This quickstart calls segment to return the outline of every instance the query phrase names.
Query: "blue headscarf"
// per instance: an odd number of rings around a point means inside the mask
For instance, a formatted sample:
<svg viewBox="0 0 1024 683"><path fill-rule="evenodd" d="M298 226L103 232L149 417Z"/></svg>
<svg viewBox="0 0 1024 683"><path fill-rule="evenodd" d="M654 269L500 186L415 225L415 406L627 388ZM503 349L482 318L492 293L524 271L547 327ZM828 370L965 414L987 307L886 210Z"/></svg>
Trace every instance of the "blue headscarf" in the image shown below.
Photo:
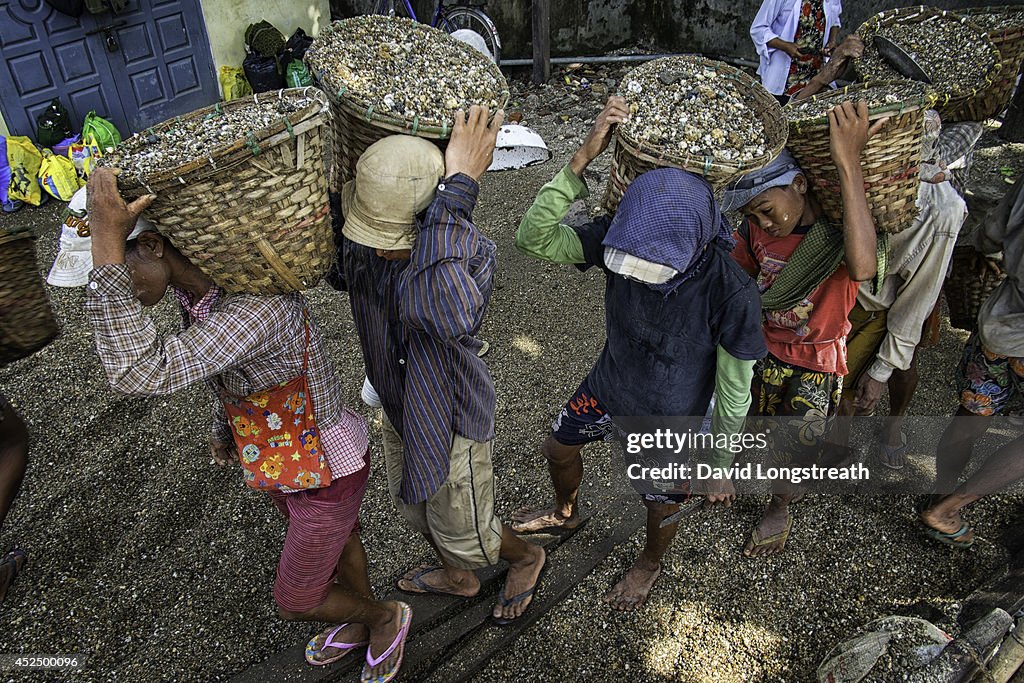
<svg viewBox="0 0 1024 683"><path fill-rule="evenodd" d="M667 295L692 276L707 256L707 246L719 239L728 251L734 246L731 228L719 209L709 184L700 177L676 168L659 168L642 174L631 183L625 192L603 241L603 245L625 252L640 259L672 267L680 274L663 284L649 286Z"/></svg>

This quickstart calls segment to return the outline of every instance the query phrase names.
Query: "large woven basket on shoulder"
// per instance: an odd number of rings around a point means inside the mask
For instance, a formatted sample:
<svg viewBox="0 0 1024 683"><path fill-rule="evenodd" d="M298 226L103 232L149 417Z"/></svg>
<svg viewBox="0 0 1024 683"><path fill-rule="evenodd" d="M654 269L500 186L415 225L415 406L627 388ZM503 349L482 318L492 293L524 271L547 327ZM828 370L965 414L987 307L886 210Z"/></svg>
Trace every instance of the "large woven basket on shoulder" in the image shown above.
<svg viewBox="0 0 1024 683"><path fill-rule="evenodd" d="M955 248L952 256L949 276L943 285L943 291L949 310L950 326L973 332L977 327L977 319L981 306L995 289L1005 278L1005 274L997 275L987 269L980 277L973 265L979 254L972 246L964 245Z"/></svg>
<svg viewBox="0 0 1024 683"><path fill-rule="evenodd" d="M444 150L450 137L454 114L451 120L422 119L413 115L401 115L393 111L386 111L350 88L336 72L338 56L326 47L333 35L344 37L358 26L359 21L371 20L392 23L395 32L434 32L443 36L452 50L462 51L466 59L478 60L478 67L488 70L501 86L501 92L487 93L498 105L491 114L507 105L510 95L506 81L498 66L485 55L439 30L404 18L389 17L357 17L338 21L324 28L314 41L304 58L318 86L326 92L331 102L333 142L334 176L331 180L332 189L338 190L343 183L354 178L356 163L365 150L376 141L394 134L414 135L429 140ZM349 70L358 74L359 69L373 70L374 64L363 64ZM468 99L457 104L467 110L471 105L482 103Z"/></svg>
<svg viewBox="0 0 1024 683"><path fill-rule="evenodd" d="M8 233L0 230L0 366L28 356L45 346L57 336L59 329L37 264L34 242L31 232L25 231Z"/></svg>
<svg viewBox="0 0 1024 683"><path fill-rule="evenodd" d="M732 80L742 94L745 103L763 124L765 132L765 153L743 162L725 159L719 155L701 156L680 155L678 151L631 138L620 129L616 132L613 158L602 206L609 213L614 213L626 189L636 177L647 171L662 167L679 168L704 177L718 191L730 182L745 174L763 167L772 161L786 145L787 126L777 99L746 73L722 62L693 55L682 55L653 60L647 66L655 69L660 63L675 70L694 71L698 69L711 69L720 77Z"/></svg>
<svg viewBox="0 0 1024 683"><path fill-rule="evenodd" d="M907 81L890 81L883 83L863 83L825 92L808 99L805 103L816 104L856 100L857 93L877 85L896 88L902 85L907 88L908 96L898 102L869 108L869 123L888 117L888 121L870 138L861 154L861 166L864 178L865 192L877 231L896 234L910 226L918 214L916 202L919 185L919 167L926 109L933 105L936 97L923 84ZM830 127L827 114L811 118L802 118L800 112L805 102L788 104L784 109L789 123L788 148L796 159L827 216L836 223L842 220L843 209L838 170L832 158L830 147Z"/></svg>
<svg viewBox="0 0 1024 683"><path fill-rule="evenodd" d="M962 9L957 11L982 28L999 51L1002 68L992 84L953 112L952 119L982 121L1002 112L1008 105L1017 83L1017 78L1024 63L1024 5L1005 5Z"/></svg>
<svg viewBox="0 0 1024 683"><path fill-rule="evenodd" d="M864 81L898 80L904 78L882 58L874 44L874 38L881 28L890 24L920 24L923 30L928 30L929 26L937 26L944 22L953 22L961 24L974 33L977 41L986 45L989 57L985 64L976 66L985 73L972 88L954 89L950 84L932 83L933 87L939 97L934 106L945 122L963 121L976 98L981 97L1001 75L1000 53L985 32L963 15L954 12L942 11L921 5L884 11L872 16L856 30L864 42L864 55L854 60L854 67Z"/></svg>
<svg viewBox="0 0 1024 683"><path fill-rule="evenodd" d="M315 286L334 261L334 249L327 191L327 170L324 156L329 134L329 106L325 94L311 87L259 93L252 97L255 102L295 97L307 98L311 103L298 111L292 112L270 127L254 131L201 159L143 178L118 177L122 194L133 198L153 191L158 197L144 214L182 253L227 292L271 295L303 290ZM221 111L250 104L251 100L243 98L200 109L152 128L146 133L159 135L173 128L178 121L198 117L208 117L214 126Z"/></svg>

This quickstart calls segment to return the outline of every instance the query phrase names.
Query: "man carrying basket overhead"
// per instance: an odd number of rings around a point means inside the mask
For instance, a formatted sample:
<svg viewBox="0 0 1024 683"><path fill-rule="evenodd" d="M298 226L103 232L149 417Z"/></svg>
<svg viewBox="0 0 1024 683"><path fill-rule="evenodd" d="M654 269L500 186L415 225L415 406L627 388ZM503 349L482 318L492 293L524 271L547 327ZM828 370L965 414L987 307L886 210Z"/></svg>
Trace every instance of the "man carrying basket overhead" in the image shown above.
<svg viewBox="0 0 1024 683"><path fill-rule="evenodd" d="M315 639L306 652L311 664L326 664L368 644L363 680L385 681L397 675L412 615L408 604L373 600L358 528L358 513L369 475L367 427L361 417L342 405L340 384L302 294L267 296L225 293L160 234L135 221L154 198L151 194L126 205L117 191L115 172L101 167L90 174L88 197L93 263L85 301L100 359L112 388L134 396L165 395L203 380L214 392L211 450L217 464L240 461L248 486L265 490L289 523L273 589L280 616L288 620L346 622L328 632L324 644ZM158 304L170 287L181 304L185 326L179 334L161 337L141 307Z"/></svg>
<svg viewBox="0 0 1024 683"><path fill-rule="evenodd" d="M521 617L532 600L546 560L544 550L517 537L494 513L494 480L491 457L496 396L490 373L479 355L482 343L476 336L489 303L496 263L496 246L471 223L481 177L490 164L503 115L500 110L489 125L487 108L476 106L456 112L452 136L444 155L429 141L408 135L391 135L372 144L358 160L355 178L343 187L339 261L342 272L333 283L348 291L369 380L382 402L384 448L389 490L396 506L409 525L424 536L440 556L440 567L428 564L409 571L398 583L399 589L413 593L435 593L467 597L477 594L480 584L472 570L497 563L499 557L509 562L508 578L491 615L498 624L507 624Z"/></svg>

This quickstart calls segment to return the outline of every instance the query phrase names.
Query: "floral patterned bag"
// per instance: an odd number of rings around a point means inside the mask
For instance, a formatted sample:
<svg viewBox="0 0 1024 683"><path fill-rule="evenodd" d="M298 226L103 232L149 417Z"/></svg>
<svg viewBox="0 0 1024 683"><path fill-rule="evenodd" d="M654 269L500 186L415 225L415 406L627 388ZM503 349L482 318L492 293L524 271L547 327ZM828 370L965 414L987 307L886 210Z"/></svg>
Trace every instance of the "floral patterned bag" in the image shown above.
<svg viewBox="0 0 1024 683"><path fill-rule="evenodd" d="M332 478L321 445L306 374L308 362L309 338L308 311L305 323L305 344L302 374L267 390L256 392L240 399L228 395L222 390L221 395L244 472L246 485L256 489L273 489L285 492L291 492L329 486Z"/></svg>

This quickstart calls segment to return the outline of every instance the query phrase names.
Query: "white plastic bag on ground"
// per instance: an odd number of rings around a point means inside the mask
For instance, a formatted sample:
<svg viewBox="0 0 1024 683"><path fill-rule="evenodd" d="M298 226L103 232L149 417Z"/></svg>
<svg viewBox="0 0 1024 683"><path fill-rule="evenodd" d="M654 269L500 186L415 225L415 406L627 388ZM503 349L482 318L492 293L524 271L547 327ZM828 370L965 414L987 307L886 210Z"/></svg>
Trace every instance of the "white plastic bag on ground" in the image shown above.
<svg viewBox="0 0 1024 683"><path fill-rule="evenodd" d="M828 653L816 672L819 683L856 683L863 681L902 680L904 674L924 666L940 654L952 638L926 620L912 617L890 616L873 621L861 628L859 634L839 644Z"/></svg>

